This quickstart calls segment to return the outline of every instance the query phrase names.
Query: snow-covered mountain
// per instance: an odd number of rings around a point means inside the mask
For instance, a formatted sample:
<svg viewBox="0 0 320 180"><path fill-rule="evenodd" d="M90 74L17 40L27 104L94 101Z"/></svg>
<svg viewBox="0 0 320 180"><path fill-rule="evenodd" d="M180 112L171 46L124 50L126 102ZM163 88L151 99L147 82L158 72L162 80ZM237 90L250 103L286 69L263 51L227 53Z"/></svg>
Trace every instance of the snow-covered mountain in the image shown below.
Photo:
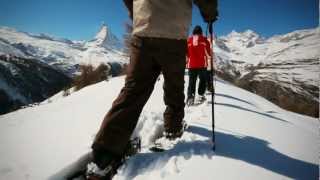
<svg viewBox="0 0 320 180"><path fill-rule="evenodd" d="M89 64L96 66L102 63L106 64L111 70L112 75L119 75L123 70L123 68L128 59L122 51L122 45L119 39L104 25L92 41L73 41L66 39L58 38L45 34L32 34L18 31L14 29L5 27L0 27L0 99L0 114L14 110L24 105L41 101L59 91L64 87L69 86L67 82L71 83L71 79L65 76L64 74L72 78L80 71L80 64Z"/></svg>
<svg viewBox="0 0 320 180"><path fill-rule="evenodd" d="M319 66L320 50L320 27L315 29L301 30L283 35L278 35L267 39L260 36L256 33L250 30L240 33L233 31L229 35L217 38L214 45L214 50L218 59L218 67L224 72L222 76L229 80L246 89L265 97L271 101L279 105L284 108L313 116L319 116L319 112L318 108L319 102L319 83L320 79L319 75L320 71Z"/></svg>
<svg viewBox="0 0 320 180"><path fill-rule="evenodd" d="M97 46L101 46L107 48L107 49L111 49L122 50L123 49L123 45L120 41L110 30L106 25L103 25L100 30L96 35L93 41L94 42L95 42Z"/></svg>
<svg viewBox="0 0 320 180"><path fill-rule="evenodd" d="M95 37L90 41L72 41L67 39L57 38L44 34L37 35L18 31L14 29L5 27L0 27L0 54L8 54L20 57L37 59L45 63L56 67L70 75L77 73L79 64L90 64L97 65L101 63L115 62L122 64L127 62L127 58L122 51L122 44L104 24Z"/></svg>
<svg viewBox="0 0 320 180"><path fill-rule="evenodd" d="M0 55L0 114L2 114L18 109L22 106L37 102L40 102L57 93L63 88L67 87L71 83L71 79L62 72L46 64L42 63L37 60L32 59L28 59L6 55Z"/></svg>
<svg viewBox="0 0 320 180"><path fill-rule="evenodd" d="M119 62L122 64L127 62L127 58L123 52L122 53L123 47L123 45L118 38L114 35L112 33L108 27L104 25L103 25L93 40L86 42L83 47L86 49L80 53L81 59L82 57L82 62L86 62L90 64L97 65L101 63L108 62Z"/></svg>
<svg viewBox="0 0 320 180"><path fill-rule="evenodd" d="M180 179L187 180L199 179L203 180L222 179L254 180L299 179L318 179L319 175L318 167L319 157L319 121L314 118L293 113L282 109L263 98L218 79L216 88L215 111L216 133L216 152L211 151L211 105L206 102L202 105L185 109L185 119L189 125L189 129L184 133L181 139L172 149L161 153L151 153L146 148L163 129L163 113L165 109L163 101L163 77L156 83L154 91L141 115L134 136L142 136L142 152L129 159L125 165L121 167L114 180L176 180ZM106 112L123 86L124 78L118 77L85 88L66 97L54 98L51 103L42 103L41 105L20 110L0 117L0 179L12 180L21 179L44 180L62 180L76 166L80 163L89 151L93 139Z"/></svg>

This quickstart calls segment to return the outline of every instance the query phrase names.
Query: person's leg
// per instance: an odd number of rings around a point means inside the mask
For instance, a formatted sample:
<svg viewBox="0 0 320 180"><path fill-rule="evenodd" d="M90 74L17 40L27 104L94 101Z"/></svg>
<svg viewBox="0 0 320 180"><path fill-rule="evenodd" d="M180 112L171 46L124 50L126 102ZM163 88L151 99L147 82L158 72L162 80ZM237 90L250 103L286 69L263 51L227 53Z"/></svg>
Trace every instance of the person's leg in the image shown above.
<svg viewBox="0 0 320 180"><path fill-rule="evenodd" d="M187 48L185 40L167 40L163 45L164 50L160 57L157 60L161 66L164 78L164 101L166 105L166 109L164 113L164 123L166 134L175 134L181 131L182 127L182 123L184 116L184 105L185 107L184 98L185 98L184 93L184 83L185 61L186 50Z"/></svg>
<svg viewBox="0 0 320 180"><path fill-rule="evenodd" d="M131 51L130 63L127 70L127 75L125 85L117 98L113 103L112 107L105 117L98 133L92 146L94 152L104 151L121 156L124 151L132 133L137 123L140 114L145 104L152 92L157 78L160 72L160 66L157 65L150 54L149 49L144 43L145 38L139 38L135 37L133 39Z"/></svg>
<svg viewBox="0 0 320 180"><path fill-rule="evenodd" d="M206 76L206 69L199 69L198 72L200 81L199 83L198 94L201 96L203 96L205 92L206 88L207 77Z"/></svg>
<svg viewBox="0 0 320 180"><path fill-rule="evenodd" d="M196 85L197 77L197 70L193 69L190 69L188 70L189 78L188 90L187 93L188 99L195 96Z"/></svg>
<svg viewBox="0 0 320 180"><path fill-rule="evenodd" d="M211 71L209 70L206 71L207 81L207 89L209 92L213 92L213 81L211 75Z"/></svg>

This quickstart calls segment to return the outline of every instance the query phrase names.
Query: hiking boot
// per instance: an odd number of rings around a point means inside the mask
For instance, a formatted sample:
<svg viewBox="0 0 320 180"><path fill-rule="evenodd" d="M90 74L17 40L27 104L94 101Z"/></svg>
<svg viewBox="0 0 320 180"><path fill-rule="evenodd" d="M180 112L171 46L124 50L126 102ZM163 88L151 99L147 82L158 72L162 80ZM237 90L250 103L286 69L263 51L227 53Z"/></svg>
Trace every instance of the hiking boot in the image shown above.
<svg viewBox="0 0 320 180"><path fill-rule="evenodd" d="M203 95L199 95L197 101L201 103L205 101L206 99L207 98Z"/></svg>
<svg viewBox="0 0 320 180"><path fill-rule="evenodd" d="M111 153L107 151L99 150L94 149L92 153L93 157L93 160L87 166L86 172L85 174L86 180L111 180L113 176L117 173L117 169L130 157L139 152L140 152L141 148L141 138L139 137L135 137L129 141L125 149L125 153L121 156Z"/></svg>
<svg viewBox="0 0 320 180"><path fill-rule="evenodd" d="M186 122L184 121L182 121L182 127L179 131L175 132L164 132L164 136L165 138L170 140L174 140L181 137L186 129L187 129L188 126Z"/></svg>
<svg viewBox="0 0 320 180"><path fill-rule="evenodd" d="M186 104L187 106L191 106L194 105L194 96L191 96L187 98Z"/></svg>
<svg viewBox="0 0 320 180"><path fill-rule="evenodd" d="M107 152L95 151L94 149L93 154L93 161L91 162L87 165L86 174L86 180L111 180L112 178L116 173L118 168L121 166L122 162L121 158L117 156Z"/></svg>
<svg viewBox="0 0 320 180"><path fill-rule="evenodd" d="M187 129L187 125L185 121L181 122L183 123L182 127L179 131L175 132L164 132L163 134L164 136L156 140L152 146L150 148L151 151L156 152L161 152L167 150L171 148L176 144L178 143L180 138L183 134L184 130Z"/></svg>
<svg viewBox="0 0 320 180"><path fill-rule="evenodd" d="M105 169L101 169L93 162L92 162L87 165L86 176L86 180L110 180L111 178L110 173L111 175L112 166L108 165Z"/></svg>

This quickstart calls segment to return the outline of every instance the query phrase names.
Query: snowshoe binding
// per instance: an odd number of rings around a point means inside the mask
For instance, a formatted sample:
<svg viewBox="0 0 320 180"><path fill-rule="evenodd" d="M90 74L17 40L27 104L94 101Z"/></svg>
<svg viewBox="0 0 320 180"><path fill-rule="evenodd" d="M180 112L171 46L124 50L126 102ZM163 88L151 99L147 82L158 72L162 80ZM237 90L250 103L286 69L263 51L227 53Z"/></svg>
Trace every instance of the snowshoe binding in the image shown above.
<svg viewBox="0 0 320 180"><path fill-rule="evenodd" d="M96 159L92 156L91 152L91 157L86 166L84 169L80 169L72 174L65 179L70 180L112 180L113 176L116 175L118 168L124 164L128 158L140 152L141 148L141 138L137 137L129 141L124 154L120 157L111 155L111 154L108 155L102 154L99 155L98 160L93 160ZM96 163L94 163L98 161L100 162ZM98 165L99 163L100 167Z"/></svg>
<svg viewBox="0 0 320 180"><path fill-rule="evenodd" d="M139 137L135 137L137 138L132 139L128 144L125 152L121 158L115 158L107 163L107 164L103 169L93 162L89 163L87 167L86 176L86 180L112 180L113 176L116 175L118 168L124 164L126 160L130 158L132 156L140 152L141 148L141 140Z"/></svg>

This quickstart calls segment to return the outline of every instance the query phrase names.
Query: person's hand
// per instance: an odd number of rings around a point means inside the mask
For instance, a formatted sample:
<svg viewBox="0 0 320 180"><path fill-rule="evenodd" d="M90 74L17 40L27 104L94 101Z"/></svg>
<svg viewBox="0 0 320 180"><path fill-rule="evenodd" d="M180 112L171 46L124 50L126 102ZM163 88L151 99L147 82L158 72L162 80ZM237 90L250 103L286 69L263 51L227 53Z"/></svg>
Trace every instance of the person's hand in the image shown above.
<svg viewBox="0 0 320 180"><path fill-rule="evenodd" d="M206 14L202 12L201 13L201 14L203 18L203 20L207 23L211 23L215 22L218 18L218 12L215 14Z"/></svg>
<svg viewBox="0 0 320 180"><path fill-rule="evenodd" d="M217 0L194 0L194 3L199 7L201 15L206 23L212 23L216 21L218 17L217 2Z"/></svg>

